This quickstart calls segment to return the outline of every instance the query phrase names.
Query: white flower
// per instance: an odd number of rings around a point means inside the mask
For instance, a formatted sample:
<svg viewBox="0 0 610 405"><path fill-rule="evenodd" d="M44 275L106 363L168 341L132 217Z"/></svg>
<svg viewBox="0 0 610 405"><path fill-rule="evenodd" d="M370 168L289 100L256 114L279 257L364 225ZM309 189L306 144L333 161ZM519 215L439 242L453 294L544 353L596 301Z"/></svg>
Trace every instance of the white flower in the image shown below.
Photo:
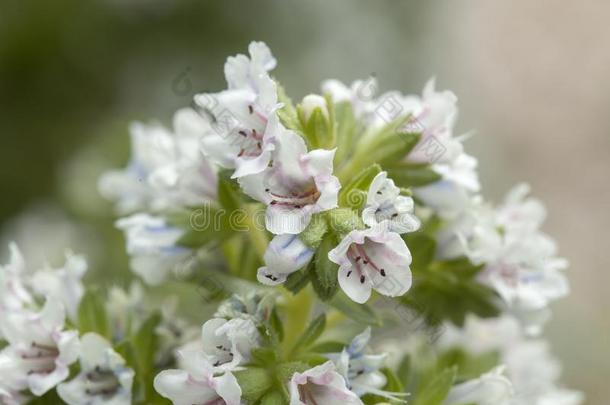
<svg viewBox="0 0 610 405"><path fill-rule="evenodd" d="M375 110L377 106L377 101L375 97L378 87L377 81L373 76L365 80L358 80L352 83L349 87L337 80L333 79L324 81L321 86L324 94L329 94L335 103L347 102L351 104L353 111L355 117L365 123L370 123L373 121Z"/></svg>
<svg viewBox="0 0 610 405"><path fill-rule="evenodd" d="M426 206L431 208L443 218L453 218L468 209L472 196L480 190L480 186L476 170L477 164L477 160L473 157L466 154L460 154L451 162L434 164L433 169L443 177L438 181L425 186L414 188L414 195L418 198L423 201Z"/></svg>
<svg viewBox="0 0 610 405"><path fill-rule="evenodd" d="M265 266L258 269L257 278L261 283L268 285L276 285L284 282L288 275L298 270L307 264L312 258L314 251L303 243L297 235L290 234L276 235L269 244L264 255Z"/></svg>
<svg viewBox="0 0 610 405"><path fill-rule="evenodd" d="M128 291L116 286L110 287L106 307L110 325L113 332L113 340L119 342L126 338L131 332L139 328L141 320L145 319L147 315L147 309L144 304L144 290L141 284L137 281L130 284Z"/></svg>
<svg viewBox="0 0 610 405"><path fill-rule="evenodd" d="M414 204L412 197L400 196L400 189L396 187L392 179L387 179L387 172L380 172L373 180L369 188L367 196L367 202L362 214L364 223L370 227L381 226L392 232L401 233L412 232L418 229L421 223L417 217L413 214Z"/></svg>
<svg viewBox="0 0 610 405"><path fill-rule="evenodd" d="M332 353L326 355L335 365L338 371L345 379L348 388L360 397L366 394L373 394L393 400L402 401L400 397L406 395L402 393L388 392L381 389L386 385L387 379L383 373L379 370L384 366L387 355L386 353L378 354L367 354L365 350L370 340L371 334L371 328L369 327L364 331L355 337L349 345L340 353Z"/></svg>
<svg viewBox="0 0 610 405"><path fill-rule="evenodd" d="M330 361L319 366L309 369L302 373L297 372L292 377L289 384L290 396L290 405L314 405L318 404L331 405L358 404L363 404L359 397L347 388L344 378L336 371L333 363Z"/></svg>
<svg viewBox="0 0 610 405"><path fill-rule="evenodd" d="M498 318L482 319L469 315L463 329L458 328L449 324L445 324L445 333L439 341L440 348L446 348L459 347L465 349L470 353L479 354L494 352L499 353L499 362L506 366L506 375L513 385L515 395L509 405L542 405L561 404L560 400L565 400L566 404L573 405L581 404L582 395L577 392L562 389L557 386L561 369L557 360L550 352L548 343L539 339L530 339L526 336L520 323L510 315L504 315ZM557 402L548 402L552 398L557 398Z"/></svg>
<svg viewBox="0 0 610 405"><path fill-rule="evenodd" d="M329 252L329 259L340 266L338 272L339 283L344 292L354 301L360 303L366 302L369 298L373 289L384 295L392 297L400 296L408 291L412 283L412 278L410 266L412 258L409 250L402 238L398 234L378 228L371 228L364 230L355 230L351 232L342 240L338 246Z"/></svg>
<svg viewBox="0 0 610 405"><path fill-rule="evenodd" d="M84 290L81 280L87 269L87 264L83 256L66 253L66 262L61 268L52 268L48 266L38 271L30 271L27 267L23 257L16 244L11 243L9 247L11 254L10 262L4 266L0 266L0 315L5 312L9 313L37 309L36 298L52 297L62 303L64 309L72 320L76 319L76 315Z"/></svg>
<svg viewBox="0 0 610 405"><path fill-rule="evenodd" d="M252 42L249 47L250 58L244 55L229 57L225 65L225 75L228 85L227 90L214 94L202 94L195 96L195 102L211 116L211 130L207 131L201 141L203 153L216 163L227 168L235 168L234 178L261 172L269 163L274 146L274 138L272 134L279 123L274 111L278 108L276 85L267 73L275 66L275 61L266 45L260 42Z"/></svg>
<svg viewBox="0 0 610 405"><path fill-rule="evenodd" d="M173 295L163 300L160 304L160 308L162 317L160 323L155 330L155 332L159 338L159 344L156 355L156 364L166 364L166 362L173 360L175 349L195 340L200 336L201 330L179 315L178 310L179 300L177 296Z"/></svg>
<svg viewBox="0 0 610 405"><path fill-rule="evenodd" d="M498 225L515 232L519 231L526 232L536 231L543 223L546 217L546 210L543 204L538 200L534 198L528 197L531 189L528 184L522 183L513 187L506 196L502 205L498 208L496 213Z"/></svg>
<svg viewBox="0 0 610 405"><path fill-rule="evenodd" d="M25 388L23 377L15 373L15 366L14 355L9 347L8 347L0 351L0 375L3 379L0 379L0 404L9 405L17 405L26 403L27 399L19 392Z"/></svg>
<svg viewBox="0 0 610 405"><path fill-rule="evenodd" d="M451 324L446 324L443 328L443 333L438 340L437 345L442 348L449 349L455 347L459 347L465 349L470 353L478 355L483 354L505 348L517 343L522 339L522 333L519 322L512 316L504 315L491 319L481 319L471 314L466 317L464 328L458 328Z"/></svg>
<svg viewBox="0 0 610 405"><path fill-rule="evenodd" d="M41 296L52 296L60 300L63 304L70 319L76 320L78 308L82 297L84 294L84 288L82 282L82 278L87 271L87 262L83 256L67 253L66 257L66 261L63 267L54 269L47 267L34 273L29 280L34 291Z"/></svg>
<svg viewBox="0 0 610 405"><path fill-rule="evenodd" d="M557 389L544 395L539 399L537 405L578 405L582 404L584 400L584 396L581 392L563 389Z"/></svg>
<svg viewBox="0 0 610 405"><path fill-rule="evenodd" d="M69 405L100 405L104 404L115 405L128 405L132 403L132 387L134 376L134 371L126 366L125 361L120 355L113 350L111 345L102 337L94 333L87 333L81 338L80 373L71 381L60 384L57 388L58 395Z"/></svg>
<svg viewBox="0 0 610 405"><path fill-rule="evenodd" d="M214 368L209 363L203 352L190 353L182 358L183 369L164 370L154 378L154 388L161 395L171 400L174 405L211 404L240 405L241 389L234 375L228 371L218 376L214 374Z"/></svg>
<svg viewBox="0 0 610 405"><path fill-rule="evenodd" d="M568 294L569 286L563 271L568 265L566 260L557 256L557 247L554 241L539 230L544 218L544 208L537 200L525 199L528 189L524 186L517 186L508 196L505 203L495 212L494 223L476 227L473 236L469 242L469 255L473 261L487 264L480 276L481 281L489 285L497 291L514 314L519 316L529 327L530 333L539 333L541 324L549 317L548 306L551 302Z"/></svg>
<svg viewBox="0 0 610 405"><path fill-rule="evenodd" d="M435 80L431 79L426 83L421 97L417 96L404 96L399 100L404 114L410 113L410 121L407 125L407 129L416 132L422 133L422 137L416 146L407 157L408 161L420 163L443 163L453 161L463 150L460 139L453 137L453 129L457 116L457 98L453 92L449 91L439 92L435 90Z"/></svg>
<svg viewBox="0 0 610 405"><path fill-rule="evenodd" d="M220 304L213 317L232 319L232 318L249 319L257 324L268 320L271 312L276 303L277 297L277 292L264 292L253 290L242 295L234 294Z"/></svg>
<svg viewBox="0 0 610 405"><path fill-rule="evenodd" d="M503 375L504 367L498 367L476 379L467 381L452 387L444 403L446 405L459 405L469 403L475 403L479 405L510 405L513 394L513 388L511 382Z"/></svg>
<svg viewBox="0 0 610 405"><path fill-rule="evenodd" d="M182 369L167 370L160 372L155 378L154 383L155 391L172 401L173 405L212 404L239 405L241 398L241 389L234 375L228 371L218 376L214 374L214 368L209 362L202 350L188 353L182 353L181 362Z"/></svg>
<svg viewBox="0 0 610 405"><path fill-rule="evenodd" d="M201 332L202 350L209 363L214 367L223 370L233 370L238 366L249 361L251 349L259 344L259 333L252 320L246 319L235 319L227 320L219 318L214 318L205 322Z"/></svg>
<svg viewBox="0 0 610 405"><path fill-rule="evenodd" d="M273 166L258 174L244 177L239 180L244 192L253 198L268 205L266 213L266 228L274 234L297 234L303 231L308 224L313 214L337 207L338 192L341 186L338 179L332 175L333 167L334 150L314 150L308 153L304 140L294 132L282 128L278 137L277 151L274 153Z"/></svg>
<svg viewBox="0 0 610 405"><path fill-rule="evenodd" d="M165 279L170 271L185 260L191 254L190 250L176 245L176 243L183 234L183 230L169 226L163 218L144 214L136 214L116 221L116 226L125 232L127 243L127 251L131 258L130 262L132 270L143 278L148 284L157 285Z"/></svg>
<svg viewBox="0 0 610 405"><path fill-rule="evenodd" d="M171 400L177 405L206 404L215 404L240 405L241 390L235 378L231 372L245 362L249 361L251 349L258 345L259 334L253 322L249 319L235 319L227 320L218 318L214 318L203 324L201 340L187 345L182 349L178 351L178 364L181 369L167 370L162 372L155 378L154 387L162 395Z"/></svg>
<svg viewBox="0 0 610 405"><path fill-rule="evenodd" d="M171 208L200 205L207 201L213 201L216 196L217 177L214 169L198 150L199 138L210 128L208 121L191 109L181 109L174 116L174 133L158 124L147 125L134 122L130 127L132 157L126 169L109 171L100 178L99 185L100 193L109 200L116 202L118 211L123 214L145 209L156 211Z"/></svg>
<svg viewBox="0 0 610 405"><path fill-rule="evenodd" d="M10 378L16 379L20 388L29 388L34 395L41 396L69 376L69 366L77 360L80 349L80 345L77 332L64 330L65 313L62 304L56 299L49 297L40 313L17 311L6 314L0 321L0 328L9 344L4 354L10 358L11 366L6 368L8 375L0 375L0 381Z"/></svg>
<svg viewBox="0 0 610 405"><path fill-rule="evenodd" d="M24 284L23 280L26 274L26 268L24 259L19 249L15 243L9 244L10 254L10 260L8 264L0 267L0 315L6 311L17 310L25 306L33 303L33 298Z"/></svg>

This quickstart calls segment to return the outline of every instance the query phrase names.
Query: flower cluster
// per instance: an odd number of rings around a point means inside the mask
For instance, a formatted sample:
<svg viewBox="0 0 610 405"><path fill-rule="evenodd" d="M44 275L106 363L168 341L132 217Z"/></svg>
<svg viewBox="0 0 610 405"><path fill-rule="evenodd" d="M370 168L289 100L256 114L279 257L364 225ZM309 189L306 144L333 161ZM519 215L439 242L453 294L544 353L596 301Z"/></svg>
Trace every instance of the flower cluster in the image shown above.
<svg viewBox="0 0 610 405"><path fill-rule="evenodd" d="M99 404L256 405L433 404L576 405L583 402L580 393L560 387L558 365L540 335L550 314L549 303L569 293L562 260L552 239L541 231L545 210L524 185L516 186L498 207L484 200L478 178L476 159L464 151L465 135L454 134L458 99L451 91L437 91L434 79L427 83L421 96L392 91L378 95L375 77L345 85L335 79L323 82L320 94L309 94L295 105L271 72L278 63L265 43L252 42L246 54L228 58L224 70L227 86L223 91L195 95L192 106L176 112L171 129L159 123L131 125L131 157L125 169L108 171L99 179L99 192L113 203L118 217L115 226L124 233L132 280L128 288L97 289L81 284L87 265L83 257L68 253L64 267L30 271L16 246L11 244L11 261L0 270L0 404L23 404L35 397L77 405Z"/></svg>

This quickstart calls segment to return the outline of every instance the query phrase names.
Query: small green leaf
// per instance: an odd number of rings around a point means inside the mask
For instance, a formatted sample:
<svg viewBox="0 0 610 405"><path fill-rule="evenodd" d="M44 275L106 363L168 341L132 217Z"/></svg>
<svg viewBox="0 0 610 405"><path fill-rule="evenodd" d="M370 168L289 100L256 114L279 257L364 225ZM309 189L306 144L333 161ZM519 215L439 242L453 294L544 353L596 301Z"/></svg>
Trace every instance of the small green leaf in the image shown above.
<svg viewBox="0 0 610 405"><path fill-rule="evenodd" d="M274 365L277 360L277 354L272 348L266 347L258 347L252 349L251 352L252 359L254 364L268 366Z"/></svg>
<svg viewBox="0 0 610 405"><path fill-rule="evenodd" d="M158 336L156 332L157 327L161 321L161 315L157 312L155 312L144 321L134 337L134 348L137 361L141 370L152 370L158 342Z"/></svg>
<svg viewBox="0 0 610 405"><path fill-rule="evenodd" d="M337 150L335 156L335 160L337 168L352 152L356 142L354 142L359 132L358 124L354 116L352 105L350 102L342 102L334 105L334 109L336 126L336 144Z"/></svg>
<svg viewBox="0 0 610 405"><path fill-rule="evenodd" d="M381 320L371 307L365 304L358 304L345 295L341 290L329 302L329 304L343 313L355 321L362 324L374 326L381 326Z"/></svg>
<svg viewBox="0 0 610 405"><path fill-rule="evenodd" d="M137 362L136 357L135 350L131 341L130 340L126 340L116 345L115 350L125 361L127 365L131 368L135 370L137 366Z"/></svg>
<svg viewBox="0 0 610 405"><path fill-rule="evenodd" d="M366 201L366 194L365 192L364 196L355 194L353 190L360 190L366 192L376 175L380 173L382 170L380 165L375 163L364 169L348 182L346 186L342 188L339 198L339 206L362 206Z"/></svg>
<svg viewBox="0 0 610 405"><path fill-rule="evenodd" d="M286 381L290 380L294 373L299 372L303 372L312 367L308 364L300 361L293 362L289 362L283 363L278 365L277 370L277 376L280 381Z"/></svg>
<svg viewBox="0 0 610 405"><path fill-rule="evenodd" d="M308 347L315 342L317 338L321 335L325 328L326 322L326 318L325 314L321 314L310 323L308 327L299 338L293 347L293 351L300 350Z"/></svg>
<svg viewBox="0 0 610 405"><path fill-rule="evenodd" d="M269 320L269 325L272 332L277 338L280 343L284 338L284 334L283 325L278 313L277 308L273 308Z"/></svg>
<svg viewBox="0 0 610 405"><path fill-rule="evenodd" d="M299 239L306 245L313 249L317 248L328 230L328 225L324 214L319 213L313 215L308 225L303 232L299 235Z"/></svg>
<svg viewBox="0 0 610 405"><path fill-rule="evenodd" d="M412 403L414 405L441 405L447 396L450 389L454 382L456 375L456 368L452 367L441 372L429 381L425 383L419 393L417 394Z"/></svg>
<svg viewBox="0 0 610 405"><path fill-rule="evenodd" d="M328 341L326 342L322 342L315 345L309 349L313 352L320 353L334 353L341 352L345 347L347 343L335 341Z"/></svg>
<svg viewBox="0 0 610 405"><path fill-rule="evenodd" d="M273 380L266 369L255 367L249 367L243 370L233 372L242 391L242 398L250 403L254 403L260 399L272 386Z"/></svg>
<svg viewBox="0 0 610 405"><path fill-rule="evenodd" d="M161 321L161 317L160 313L156 312L147 318L133 337L133 345L135 358L137 366L136 370L136 374L142 383L144 399L148 400L158 395L153 387L154 363L158 348L158 336L156 332L157 327Z"/></svg>
<svg viewBox="0 0 610 405"><path fill-rule="evenodd" d="M311 262L307 269L302 269L298 271L291 273L287 278L283 285L288 290L294 294L299 293L311 280L310 275L310 271L312 271L313 262Z"/></svg>
<svg viewBox="0 0 610 405"><path fill-rule="evenodd" d="M324 301L331 299L338 290L338 276L337 278L338 265L330 261L328 257L329 250L330 251L338 244L333 234L327 234L322 241L314 258L315 264L314 268L315 274L314 280L312 277L312 283L316 292L320 298Z"/></svg>
<svg viewBox="0 0 610 405"><path fill-rule="evenodd" d="M227 172L222 172L218 177L218 187L217 191L219 204L230 213L239 209L241 205L241 200L240 196L239 187L235 181L231 179L225 174Z"/></svg>
<svg viewBox="0 0 610 405"><path fill-rule="evenodd" d="M284 405L287 403L282 392L277 390L272 390L265 394L263 398L261 399L260 404L261 405Z"/></svg>
<svg viewBox="0 0 610 405"><path fill-rule="evenodd" d="M284 105L279 109L277 110L277 114L280 120L285 127L302 133L302 129L297 115L296 109L291 99L287 95L284 88L276 81L277 92L278 96L278 101Z"/></svg>
<svg viewBox="0 0 610 405"><path fill-rule="evenodd" d="M406 188L411 187L421 187L438 181L443 177L438 173L429 167L431 166L424 164L418 164L398 163L388 166L387 167L388 175L393 179L397 186Z"/></svg>
<svg viewBox="0 0 610 405"><path fill-rule="evenodd" d="M411 356L407 353L402 359L398 366L397 375L399 379L404 387L409 387L410 385L412 370L411 360Z"/></svg>
<svg viewBox="0 0 610 405"><path fill-rule="evenodd" d="M434 258L436 250L436 241L431 237L421 232L416 232L408 234L402 236L412 254L412 261L411 268L416 272L423 272L427 270Z"/></svg>
<svg viewBox="0 0 610 405"><path fill-rule="evenodd" d="M355 229L364 229L364 224L359 214L355 211L349 208L338 208L328 211L327 213L330 229L341 238L348 234L350 232Z"/></svg>
<svg viewBox="0 0 610 405"><path fill-rule="evenodd" d="M83 334L89 332L94 332L107 338L110 338L109 327L105 305L105 300L98 291L88 290L81 300L78 310L78 323L79 331Z"/></svg>

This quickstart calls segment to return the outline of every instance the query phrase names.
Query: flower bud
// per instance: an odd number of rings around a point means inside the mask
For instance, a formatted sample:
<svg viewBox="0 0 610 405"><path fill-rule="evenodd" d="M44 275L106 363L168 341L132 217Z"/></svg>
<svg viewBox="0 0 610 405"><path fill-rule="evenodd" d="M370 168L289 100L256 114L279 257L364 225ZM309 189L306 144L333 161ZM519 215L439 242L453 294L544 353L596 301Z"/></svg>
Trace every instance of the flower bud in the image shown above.
<svg viewBox="0 0 610 405"><path fill-rule="evenodd" d="M320 108L321 111L324 117L327 119L329 118L329 114L327 105L326 100L322 96L315 94L309 94L303 98L301 105L302 110L305 121L308 121L316 108Z"/></svg>

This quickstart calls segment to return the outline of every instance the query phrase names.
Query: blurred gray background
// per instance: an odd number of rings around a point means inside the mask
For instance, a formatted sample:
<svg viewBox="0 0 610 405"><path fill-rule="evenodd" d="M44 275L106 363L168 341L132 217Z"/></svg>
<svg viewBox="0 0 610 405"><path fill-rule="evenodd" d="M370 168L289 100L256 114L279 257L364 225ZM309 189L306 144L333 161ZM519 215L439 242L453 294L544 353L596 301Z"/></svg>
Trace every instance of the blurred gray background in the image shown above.
<svg viewBox="0 0 610 405"><path fill-rule="evenodd" d="M610 250L605 231L610 228L610 190L606 180L610 167L610 45L610 3L599 1L578 2L526 1L497 2L451 1L428 2L366 1L239 1L99 0L88 2L61 0L55 2L6 0L0 4L0 177L3 193L0 209L4 240L17 239L31 255L50 260L67 244L87 252L99 273L112 283L127 280L121 239L113 229L109 207L96 195L95 180L102 168L124 164L128 154L127 123L132 119L169 121L174 110L188 104L194 92L222 89L225 56L245 51L250 40L267 41L280 63L274 73L295 99L317 90L325 77L349 81L376 73L383 91L394 88L418 94L428 78L436 75L438 87L452 89L460 99L459 131L477 131L466 147L479 158L485 195L497 202L515 182L529 181L536 196L546 201L550 215L545 229L559 241L562 255L570 259L573 295L557 304L548 332L556 352L565 364L565 384L586 391L588 404L607 405L610 391L607 381L610 375L608 297Z"/></svg>

